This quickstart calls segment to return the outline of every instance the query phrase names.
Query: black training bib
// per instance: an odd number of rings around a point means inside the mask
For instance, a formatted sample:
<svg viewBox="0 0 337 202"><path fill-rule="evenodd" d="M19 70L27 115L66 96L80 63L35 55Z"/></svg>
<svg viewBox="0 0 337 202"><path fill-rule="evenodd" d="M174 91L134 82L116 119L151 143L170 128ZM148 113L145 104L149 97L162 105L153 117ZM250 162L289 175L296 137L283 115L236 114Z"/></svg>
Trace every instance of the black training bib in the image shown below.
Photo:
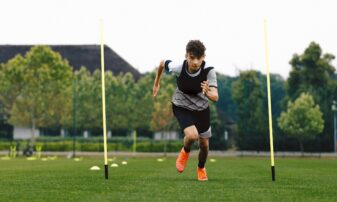
<svg viewBox="0 0 337 202"><path fill-rule="evenodd" d="M179 90L187 94L197 94L202 92L201 84L203 81L207 81L207 76L210 70L214 68L213 67L209 67L205 68L205 62L203 61L200 68L201 68L200 73L196 76L195 77L191 76L187 73L188 65L187 61L185 60L180 74L177 78L177 85Z"/></svg>

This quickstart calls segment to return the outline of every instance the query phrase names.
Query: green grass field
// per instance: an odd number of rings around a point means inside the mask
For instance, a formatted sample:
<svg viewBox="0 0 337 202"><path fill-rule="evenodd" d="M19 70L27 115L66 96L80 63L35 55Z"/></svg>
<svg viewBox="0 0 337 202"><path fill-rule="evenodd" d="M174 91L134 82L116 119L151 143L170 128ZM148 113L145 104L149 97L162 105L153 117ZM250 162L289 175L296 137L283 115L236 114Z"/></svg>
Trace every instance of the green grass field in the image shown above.
<svg viewBox="0 0 337 202"><path fill-rule="evenodd" d="M238 158L231 157L223 158L217 157L214 163L208 162L206 165L210 181L200 182L196 181L196 157L192 156L184 173L180 174L175 170L175 158L169 158L162 162L157 162L155 158L129 158L127 166L119 164L125 158L119 157L115 160L119 165L118 169L109 167L109 180L105 180L103 170L90 172L89 168L94 165L99 165L102 169L102 159L88 157L78 162L70 159L60 158L48 161L35 160L31 161L21 158L13 160L0 160L0 201L251 201L337 201L337 159L293 158L284 158L276 159L276 182L271 181L270 163L269 158Z"/></svg>

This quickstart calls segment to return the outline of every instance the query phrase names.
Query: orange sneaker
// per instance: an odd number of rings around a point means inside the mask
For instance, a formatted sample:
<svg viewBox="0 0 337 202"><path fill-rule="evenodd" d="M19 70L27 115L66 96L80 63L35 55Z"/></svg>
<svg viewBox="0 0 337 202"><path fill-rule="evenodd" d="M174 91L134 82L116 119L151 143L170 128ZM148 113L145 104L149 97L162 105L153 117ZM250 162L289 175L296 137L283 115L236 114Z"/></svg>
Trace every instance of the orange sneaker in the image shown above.
<svg viewBox="0 0 337 202"><path fill-rule="evenodd" d="M176 168L178 172L182 173L184 170L186 166L189 155L189 153L186 153L184 149L185 148L182 148L179 155L178 156L177 160L176 161Z"/></svg>
<svg viewBox="0 0 337 202"><path fill-rule="evenodd" d="M198 166L197 170L197 174L199 182L200 181L207 181L208 179L206 171L206 168L199 168Z"/></svg>

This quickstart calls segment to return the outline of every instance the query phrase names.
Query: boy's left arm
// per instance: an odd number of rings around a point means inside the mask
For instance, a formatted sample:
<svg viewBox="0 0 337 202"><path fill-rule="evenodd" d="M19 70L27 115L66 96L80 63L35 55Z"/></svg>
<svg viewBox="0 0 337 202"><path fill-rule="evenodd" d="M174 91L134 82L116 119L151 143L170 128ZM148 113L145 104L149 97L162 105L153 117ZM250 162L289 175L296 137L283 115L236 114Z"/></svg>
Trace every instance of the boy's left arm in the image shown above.
<svg viewBox="0 0 337 202"><path fill-rule="evenodd" d="M219 101L218 100L218 91L216 87L210 87L208 91L207 91L205 95L211 100L215 102Z"/></svg>
<svg viewBox="0 0 337 202"><path fill-rule="evenodd" d="M215 102L219 101L218 100L218 91L216 87L211 86L211 88L208 84L208 81L205 81L201 83L201 87L205 96L211 100Z"/></svg>

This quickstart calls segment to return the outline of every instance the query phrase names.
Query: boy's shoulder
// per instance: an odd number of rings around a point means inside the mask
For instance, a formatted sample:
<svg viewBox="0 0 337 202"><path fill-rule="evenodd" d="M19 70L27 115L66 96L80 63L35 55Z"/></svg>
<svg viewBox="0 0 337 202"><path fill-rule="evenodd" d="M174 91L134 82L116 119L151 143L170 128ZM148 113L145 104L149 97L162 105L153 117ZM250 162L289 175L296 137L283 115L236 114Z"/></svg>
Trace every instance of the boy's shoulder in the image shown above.
<svg viewBox="0 0 337 202"><path fill-rule="evenodd" d="M211 69L209 70L213 69L214 69L214 68L213 64L210 63L206 61L203 62L205 62L204 69Z"/></svg>

